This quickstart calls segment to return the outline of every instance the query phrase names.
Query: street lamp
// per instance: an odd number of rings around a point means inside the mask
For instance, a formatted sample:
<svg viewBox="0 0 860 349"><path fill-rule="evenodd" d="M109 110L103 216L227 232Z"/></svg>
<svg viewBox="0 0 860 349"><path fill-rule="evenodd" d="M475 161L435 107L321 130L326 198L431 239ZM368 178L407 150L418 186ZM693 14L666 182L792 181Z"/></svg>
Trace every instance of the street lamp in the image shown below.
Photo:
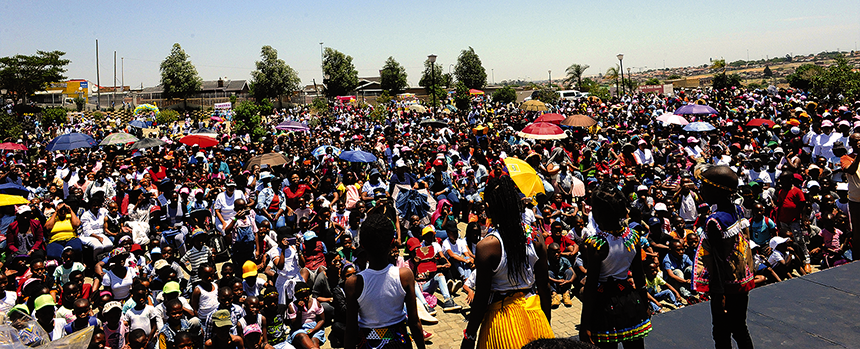
<svg viewBox="0 0 860 349"><path fill-rule="evenodd" d="M620 53L616 56L619 61L620 67L621 79L622 85L621 83L622 94L624 90L624 85L623 66L623 57L624 57L623 53Z"/></svg>
<svg viewBox="0 0 860 349"><path fill-rule="evenodd" d="M631 83L629 87L630 89L629 93L632 94L633 94L634 91L632 91L633 87L632 82L632 77L631 68L629 67L627 68L628 76L628 80L631 80Z"/></svg>
<svg viewBox="0 0 860 349"><path fill-rule="evenodd" d="M552 87L551 70L548 70L549 86L551 89Z"/></svg>
<svg viewBox="0 0 860 349"><path fill-rule="evenodd" d="M430 92L432 96L432 102L431 106L435 107L436 103L436 97L434 89L435 87L436 82L435 73L435 62L437 57L435 54L431 54L429 55L428 56L428 60L431 64L431 87Z"/></svg>

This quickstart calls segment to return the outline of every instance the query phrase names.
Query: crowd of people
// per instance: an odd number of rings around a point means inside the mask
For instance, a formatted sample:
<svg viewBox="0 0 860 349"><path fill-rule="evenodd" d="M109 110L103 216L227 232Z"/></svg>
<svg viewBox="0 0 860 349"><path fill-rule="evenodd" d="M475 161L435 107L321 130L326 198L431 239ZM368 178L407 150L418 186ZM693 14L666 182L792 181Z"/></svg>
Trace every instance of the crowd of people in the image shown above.
<svg viewBox="0 0 860 349"><path fill-rule="evenodd" d="M264 126L270 131L261 140L225 131L223 124L213 125L217 145L204 148L175 141L201 126L191 119L154 127L166 145L142 149L108 145L49 152L48 137L76 131L100 140L127 127L81 121L21 137L28 150L3 152L0 187L16 189L30 204L0 206L0 246L4 251L0 281L0 309L14 325L31 317L43 331L20 324L20 339L32 347L93 326L92 348L318 348L323 345L351 348L423 348L438 311L470 313L461 348L519 348L534 340L552 338L552 309L582 301L580 339L603 348L640 348L651 329L651 314L710 300L717 348L753 347L745 324L747 293L753 288L852 260L852 226L860 227L860 161L854 161L860 148L860 103L789 90L693 89L671 95L635 94L604 101L593 98L547 104L549 111L568 116L584 113L599 122L590 128L567 128L565 139L535 140L517 133L541 114L483 98L454 113L440 107L421 114L397 104L382 105L386 118L371 118L372 106L336 103L323 115L303 106L278 110ZM685 117L713 125L713 131L693 132L655 119L686 104L707 104L718 112ZM541 190L523 192L511 178L506 159L522 159L536 171ZM275 125L286 120L302 123L308 131L282 132ZM373 154L371 159L351 163L340 156L349 150ZM746 126L753 119L769 120L761 126Z"/></svg>

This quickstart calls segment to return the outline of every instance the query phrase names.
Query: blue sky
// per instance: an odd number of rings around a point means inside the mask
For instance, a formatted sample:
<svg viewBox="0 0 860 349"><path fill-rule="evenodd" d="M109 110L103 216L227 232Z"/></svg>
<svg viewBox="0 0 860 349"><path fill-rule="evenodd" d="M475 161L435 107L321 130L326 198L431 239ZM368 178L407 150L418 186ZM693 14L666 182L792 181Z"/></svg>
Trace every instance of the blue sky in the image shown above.
<svg viewBox="0 0 860 349"><path fill-rule="evenodd" d="M96 80L95 39L99 39L102 86L112 85L113 51L117 51L117 77L120 73L120 57L124 57L125 85L152 86L160 81L158 65L168 55L173 43L181 43L203 79L249 79L263 44L277 48L280 58L297 71L305 84L320 80L320 42L351 56L360 76L376 76L388 56L392 56L407 68L409 84L417 85L425 56L434 52L446 72L461 50L472 46L481 58L490 82L508 79L546 79L550 69L554 80L563 77L563 70L572 63L590 64L587 75L598 74L616 63L615 54L624 52L624 68L643 69L706 64L710 58L749 59L836 50L854 50L860 40L860 1L742 1L702 2L680 1L644 2L613 0L586 2L560 1L518 2L501 0L492 2L448 1L306 1L147 1L143 2L45 1L3 0L0 4L4 19L0 24L0 55L32 54L37 50L62 50L72 62L68 67L68 77Z"/></svg>

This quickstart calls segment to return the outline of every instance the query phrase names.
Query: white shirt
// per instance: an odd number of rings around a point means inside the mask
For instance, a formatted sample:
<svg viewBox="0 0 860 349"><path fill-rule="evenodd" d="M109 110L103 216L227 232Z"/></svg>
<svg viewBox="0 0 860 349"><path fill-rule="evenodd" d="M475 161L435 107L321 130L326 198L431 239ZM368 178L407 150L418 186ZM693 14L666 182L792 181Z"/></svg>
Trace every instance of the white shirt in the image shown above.
<svg viewBox="0 0 860 349"><path fill-rule="evenodd" d="M81 236L90 236L94 234L103 234L104 230L105 217L106 217L108 213L107 209L101 207L95 215L91 210L86 210L80 218L81 222L81 228L82 232Z"/></svg>
<svg viewBox="0 0 860 349"><path fill-rule="evenodd" d="M652 165L655 163L652 152L648 149L636 149L638 150L634 151L634 155L639 163L645 165Z"/></svg>
<svg viewBox="0 0 860 349"><path fill-rule="evenodd" d="M141 310L134 308L132 308L126 311L122 316L122 321L128 322L130 331L139 328L144 330L148 334L152 333L152 325L150 319L154 319L158 315L154 307L148 304Z"/></svg>
<svg viewBox="0 0 860 349"><path fill-rule="evenodd" d="M467 252L468 248L466 241L462 238L458 238L452 245L450 239L445 239L442 244L443 251L448 252L446 251L451 251L452 253L463 257L466 250Z"/></svg>
<svg viewBox="0 0 860 349"><path fill-rule="evenodd" d="M229 222L236 214L234 207L234 201L240 199L244 200L246 199L244 195L241 191L235 190L232 196L227 196L225 192L219 193L212 208L216 210L221 210L221 215L225 222ZM214 219L216 227L219 231L223 230L223 226L217 216Z"/></svg>

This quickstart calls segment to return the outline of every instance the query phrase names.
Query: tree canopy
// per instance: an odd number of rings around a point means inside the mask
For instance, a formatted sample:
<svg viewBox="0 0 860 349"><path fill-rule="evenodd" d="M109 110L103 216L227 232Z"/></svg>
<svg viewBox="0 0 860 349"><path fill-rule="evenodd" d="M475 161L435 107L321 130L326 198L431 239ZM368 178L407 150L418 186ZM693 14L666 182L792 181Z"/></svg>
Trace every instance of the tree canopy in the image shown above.
<svg viewBox="0 0 860 349"><path fill-rule="evenodd" d="M470 89L481 89L485 86L487 77L486 71L483 67L480 59L471 46L467 50L462 50L457 60L457 63L454 70L454 75L457 81L462 82Z"/></svg>
<svg viewBox="0 0 860 349"><path fill-rule="evenodd" d="M387 91L392 94L398 94L405 90L408 86L406 69L397 62L391 55L386 61L380 73L380 83L382 90Z"/></svg>
<svg viewBox="0 0 860 349"><path fill-rule="evenodd" d="M16 101L20 100L26 102L28 96L45 89L49 83L63 81L67 79L64 74L70 61L62 58L66 52L58 51L37 51L35 55L17 55L0 58L0 87L7 90L9 95L14 95L13 99Z"/></svg>
<svg viewBox="0 0 860 349"><path fill-rule="evenodd" d="M801 65L795 69L794 73L787 75L786 79L791 87L800 89L808 92L812 87L814 78L821 74L823 72L824 68L814 64L808 63Z"/></svg>
<svg viewBox="0 0 860 349"><path fill-rule="evenodd" d="M279 100L280 96L289 94L299 89L301 81L296 71L286 64L283 60L278 58L277 50L267 45L262 47L261 52L261 60L256 62L256 69L251 73L250 92L259 102L267 98Z"/></svg>
<svg viewBox="0 0 860 349"><path fill-rule="evenodd" d="M566 76L565 83L570 84L575 82L578 90L583 91L582 79L584 72L591 66L583 64L578 64L574 63L566 69Z"/></svg>
<svg viewBox="0 0 860 349"><path fill-rule="evenodd" d="M852 99L860 98L860 72L854 71L853 67L844 56L840 55L835 58L835 63L822 70L821 73L813 77L812 84L812 92L817 96L838 101L840 97Z"/></svg>
<svg viewBox="0 0 860 349"><path fill-rule="evenodd" d="M161 76L162 94L163 98L168 99L178 98L179 99L186 99L193 94L201 90L202 86L202 79L200 78L196 69L189 59L189 57L181 47L179 43L174 43L171 52L160 65Z"/></svg>
<svg viewBox="0 0 860 349"><path fill-rule="evenodd" d="M713 79L713 88L718 90L731 87L742 87L740 75L734 74L728 74L721 72L714 74Z"/></svg>
<svg viewBox="0 0 860 349"><path fill-rule="evenodd" d="M494 102L509 103L516 101L516 93L515 89L509 86L505 86L502 88L497 90L492 94L492 98Z"/></svg>
<svg viewBox="0 0 860 349"><path fill-rule="evenodd" d="M323 68L323 72L329 77L324 79L325 93L328 97L333 97L346 95L355 90L359 84L358 73L352 62L353 58L350 56L328 47L324 49Z"/></svg>

